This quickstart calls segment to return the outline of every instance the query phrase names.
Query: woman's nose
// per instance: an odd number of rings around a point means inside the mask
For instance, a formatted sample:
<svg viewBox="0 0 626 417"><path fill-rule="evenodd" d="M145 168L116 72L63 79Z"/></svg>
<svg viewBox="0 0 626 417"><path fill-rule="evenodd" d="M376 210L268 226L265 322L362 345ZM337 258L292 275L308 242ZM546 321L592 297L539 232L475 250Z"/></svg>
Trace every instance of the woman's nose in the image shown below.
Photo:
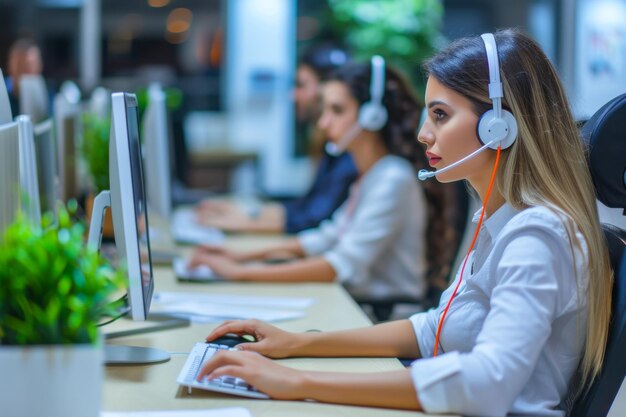
<svg viewBox="0 0 626 417"><path fill-rule="evenodd" d="M328 119L327 115L323 112L320 116L317 122L317 127L322 130L324 130L327 128L328 124Z"/></svg>
<svg viewBox="0 0 626 417"><path fill-rule="evenodd" d="M426 122L419 131L417 135L417 140L422 143L429 145L433 143L434 141L434 134L428 129L427 124Z"/></svg>

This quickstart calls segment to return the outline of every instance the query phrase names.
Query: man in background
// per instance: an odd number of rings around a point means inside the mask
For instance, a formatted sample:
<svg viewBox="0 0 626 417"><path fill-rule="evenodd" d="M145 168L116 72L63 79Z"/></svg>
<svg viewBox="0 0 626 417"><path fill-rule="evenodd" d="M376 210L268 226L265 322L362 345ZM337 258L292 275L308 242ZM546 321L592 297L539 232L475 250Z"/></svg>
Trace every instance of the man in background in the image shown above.
<svg viewBox="0 0 626 417"><path fill-rule="evenodd" d="M21 77L25 75L41 75L43 67L40 49L32 39L28 38L21 38L14 42L9 50L7 65L7 75L6 82L12 113L14 116L20 114L19 99L19 89Z"/></svg>

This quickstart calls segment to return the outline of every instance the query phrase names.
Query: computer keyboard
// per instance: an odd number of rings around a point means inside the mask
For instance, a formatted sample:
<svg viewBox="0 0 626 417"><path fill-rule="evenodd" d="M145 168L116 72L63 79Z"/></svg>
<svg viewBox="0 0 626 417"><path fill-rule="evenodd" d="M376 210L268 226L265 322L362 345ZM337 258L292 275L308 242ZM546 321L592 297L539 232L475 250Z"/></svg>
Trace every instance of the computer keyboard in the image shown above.
<svg viewBox="0 0 626 417"><path fill-rule="evenodd" d="M176 242L190 244L202 244L221 245L224 241L224 233L217 228L205 226L197 222L195 213L193 209L185 208L175 210L171 219L171 229L172 237Z"/></svg>
<svg viewBox="0 0 626 417"><path fill-rule="evenodd" d="M193 387L196 388L240 396L263 399L268 399L269 396L261 392L241 379L229 376L225 376L210 380L205 377L199 382L195 379L203 365L219 350L236 350L227 346L208 343L196 343L178 377L177 381L180 385L187 386L190 394Z"/></svg>
<svg viewBox="0 0 626 417"><path fill-rule="evenodd" d="M215 274L211 268L205 265L201 265L194 268L189 268L187 259L181 258L175 258L172 263L172 267L176 276L179 280L188 281L207 282L218 280L222 280L223 278Z"/></svg>

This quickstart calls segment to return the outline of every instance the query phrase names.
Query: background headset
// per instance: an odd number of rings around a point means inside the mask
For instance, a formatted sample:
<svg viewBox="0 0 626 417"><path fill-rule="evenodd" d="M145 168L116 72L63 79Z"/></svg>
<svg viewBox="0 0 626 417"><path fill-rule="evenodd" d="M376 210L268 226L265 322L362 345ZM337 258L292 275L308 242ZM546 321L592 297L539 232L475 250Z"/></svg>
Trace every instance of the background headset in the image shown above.
<svg viewBox="0 0 626 417"><path fill-rule="evenodd" d="M382 56L378 55L374 55L371 59L370 101L364 103L359 107L358 122L363 129L370 131L379 131L384 127L388 119L388 113L382 102L384 93L385 77L385 62Z"/></svg>
<svg viewBox="0 0 626 417"><path fill-rule="evenodd" d="M343 153L352 140L363 130L374 131L379 131L384 127L388 119L388 112L382 102L384 94L385 78L385 62L382 56L378 55L374 55L371 59L370 99L370 101L361 104L359 108L357 121L340 140L335 144L328 141L325 147L328 154L338 156Z"/></svg>
<svg viewBox="0 0 626 417"><path fill-rule="evenodd" d="M492 102L492 109L487 111L480 116L477 127L477 135L482 147L456 162L451 164L444 168L436 171L430 171L423 169L418 172L418 178L422 181L449 170L470 159L488 148L493 150L509 148L515 142L518 130L516 120L512 113L506 110L502 109L503 87L500 78L500 68L496 42L493 33L485 33L480 36L483 41L485 46L489 73L489 81L488 90L490 99Z"/></svg>

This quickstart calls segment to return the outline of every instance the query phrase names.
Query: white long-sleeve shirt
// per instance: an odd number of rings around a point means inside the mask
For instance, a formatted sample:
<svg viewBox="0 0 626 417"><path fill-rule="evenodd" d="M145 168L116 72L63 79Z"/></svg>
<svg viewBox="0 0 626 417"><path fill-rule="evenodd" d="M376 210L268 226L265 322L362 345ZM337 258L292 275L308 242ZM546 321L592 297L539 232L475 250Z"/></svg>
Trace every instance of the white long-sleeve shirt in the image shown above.
<svg viewBox="0 0 626 417"><path fill-rule="evenodd" d="M408 295L418 298L422 296L426 288L424 276L426 269L424 237L426 225L426 203L424 194L416 179L413 167L403 158L389 155L382 158L373 166L352 186L347 200L333 215L329 220L322 222L318 228L308 230L298 234L299 241L308 256L322 255L331 265L336 273L336 277L353 295L383 298L391 296Z"/></svg>
<svg viewBox="0 0 626 417"><path fill-rule="evenodd" d="M511 413L527 416L564 416L564 411L558 409L581 357L586 333L586 292L589 278L587 268L588 251L586 243L577 228L575 237L580 249L568 239L567 228L574 226L565 216L545 207L534 207L518 212L506 203L483 223L475 249L469 256L462 283L446 317L441 334L438 356L432 358L438 321L459 278L444 292L438 308L412 316L411 319L422 357L411 364L411 375L419 400L427 412L445 412L482 416L500 416Z"/></svg>

